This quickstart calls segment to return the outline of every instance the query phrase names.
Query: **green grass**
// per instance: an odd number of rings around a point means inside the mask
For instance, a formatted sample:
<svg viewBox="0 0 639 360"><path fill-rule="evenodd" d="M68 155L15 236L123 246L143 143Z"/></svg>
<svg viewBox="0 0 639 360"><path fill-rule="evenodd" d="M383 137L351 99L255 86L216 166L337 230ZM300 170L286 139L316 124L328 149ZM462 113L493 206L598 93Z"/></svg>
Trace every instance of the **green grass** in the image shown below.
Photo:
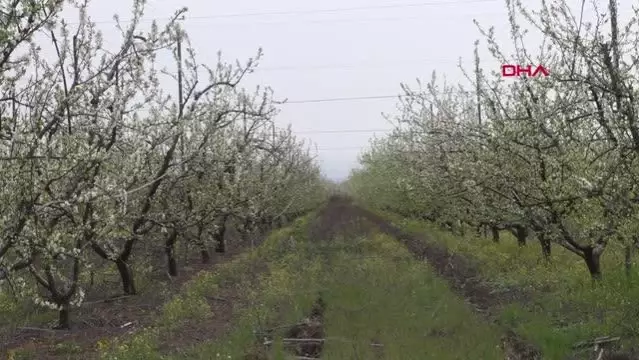
<svg viewBox="0 0 639 360"><path fill-rule="evenodd" d="M315 214L311 214L297 220L289 227L274 231L261 246L252 251L240 255L235 259L218 267L215 272L201 272L185 285L182 293L165 304L156 325L133 336L113 339L105 339L97 344L102 359L108 360L147 359L239 359L252 347L256 340L254 331L276 321L295 322L307 312L314 300L313 295L317 291L304 286L316 286L315 282L309 282L301 276L310 276L310 267L303 273L293 271L286 273L290 266L309 266L306 259L295 255L291 252L287 241L292 233L304 233L308 222ZM191 348L177 349L171 354L160 354L158 340L161 335L180 330L191 322L213 316L203 297L215 295L220 287L230 285L238 286L249 303L248 308L239 310L236 321L230 334L222 339L201 343ZM262 263L268 265L268 271L255 279L251 268ZM307 296L289 297L294 290L307 294ZM281 308L288 310L280 314L276 309Z"/></svg>
<svg viewBox="0 0 639 360"><path fill-rule="evenodd" d="M377 233L357 237L350 229L336 239L307 239L308 225L317 215L313 213L298 220L290 226L273 232L259 247L217 267L215 271L203 271L185 284L180 292L164 305L155 323L130 335L102 339L95 345L102 360L242 359L249 352L259 351L258 340L263 329L297 323L306 316L320 293L327 304L324 321L327 341L321 359L374 359L372 341L382 344L383 359L409 360L414 359L504 359L498 344L503 330L474 314L463 300L454 294L443 280L435 276L428 264L415 260L405 247L391 237ZM182 331L195 322L215 317L204 298L217 295L228 286L237 286L245 306L237 308L231 330L224 336L173 350L169 355L160 351L162 339L173 333ZM281 341L286 328L275 333L275 344L268 352L268 359L287 359L292 357L284 351ZM76 345L70 343L59 345L60 354L77 353ZM509 315L513 322L528 314L513 309ZM15 358L34 358L25 353Z"/></svg>
<svg viewBox="0 0 639 360"><path fill-rule="evenodd" d="M383 344L384 359L502 359L503 355L498 347L501 330L476 317L463 301L450 291L444 281L434 276L428 265L414 260L409 252L394 239L380 234L359 238L350 237L328 241L321 239L306 240L306 227L310 217L305 217L290 227L274 232L261 247L225 265L218 272L203 274L189 283L182 294L166 306L157 327L126 341L117 341L102 347L103 359L240 359L256 345L257 337L254 333L267 328L296 323L306 316L320 293L328 306L324 318L327 341L322 359L371 359L373 348L370 344L374 340ZM167 318L176 318L181 314L192 314L192 308L199 308L196 299L206 292L211 292L229 281L239 285L250 306L239 310L231 331L226 336L183 349L178 349L171 355L160 356L157 351L157 334L166 329ZM286 359L290 357L281 348L282 332L275 332L275 345L268 354L270 359ZM267 269L257 279L247 275L249 266L257 262L264 264ZM294 245L288 240L293 235Z"/></svg>
<svg viewBox="0 0 639 360"><path fill-rule="evenodd" d="M636 343L639 338L639 311L634 303L639 296L639 274L635 265L632 275L626 276L623 268L622 249L610 247L602 257L603 280L594 287L582 259L557 245L553 246L552 262L548 265L542 258L539 243L531 239L526 247L519 247L510 233L502 231L500 243L494 243L491 239L479 238L472 235L462 237L443 230L428 222L403 218L398 215L377 211L397 226L414 233L428 234L430 239L445 245L450 251L462 254L477 261L483 278L496 289L514 287L525 289L531 292L530 305L513 304L503 311L501 321L517 329L520 333L539 345L547 359L564 359L574 343L600 336L616 335L622 336L625 345Z"/></svg>
<svg viewBox="0 0 639 360"><path fill-rule="evenodd" d="M339 252L331 252L330 263L326 278L328 311L326 315L327 337L337 337L336 341L328 342L323 359L374 359L370 344L373 338L383 344L384 359L499 359L504 357L498 347L500 333L499 329L478 319L465 304L450 291L445 283L434 275L426 263L415 261L410 253L393 239L384 235L376 235L371 238L348 241L348 247Z"/></svg>

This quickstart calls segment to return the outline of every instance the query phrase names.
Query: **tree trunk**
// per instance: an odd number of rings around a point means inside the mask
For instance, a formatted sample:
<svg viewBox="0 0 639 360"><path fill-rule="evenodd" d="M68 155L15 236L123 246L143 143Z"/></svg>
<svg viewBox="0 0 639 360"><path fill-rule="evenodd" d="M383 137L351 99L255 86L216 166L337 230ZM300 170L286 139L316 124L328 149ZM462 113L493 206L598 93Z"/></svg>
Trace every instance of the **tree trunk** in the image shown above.
<svg viewBox="0 0 639 360"><path fill-rule="evenodd" d="M244 222L242 236L242 242L246 244L247 243L251 240L251 234L253 229L253 225L251 220L247 218Z"/></svg>
<svg viewBox="0 0 639 360"><path fill-rule="evenodd" d="M227 222L228 216L224 216L221 222L220 227L216 233L214 235L214 240L216 244L215 248L215 252L218 253L225 253L226 251L226 247L225 238Z"/></svg>
<svg viewBox="0 0 639 360"><path fill-rule="evenodd" d="M477 237L482 237L482 236L484 232L484 228L483 224L479 224L476 228L476 233Z"/></svg>
<svg viewBox="0 0 639 360"><path fill-rule="evenodd" d="M583 250L583 257L586 263L589 272L591 276L594 281L598 281L602 279L600 259L601 257L601 252L596 251L595 247L589 246Z"/></svg>
<svg viewBox="0 0 639 360"><path fill-rule="evenodd" d="M226 251L226 246L225 241L223 237L221 237L216 241L215 252L218 253L225 253Z"/></svg>
<svg viewBox="0 0 639 360"><path fill-rule="evenodd" d="M202 264L209 264L210 262L210 254L207 248L203 245L202 244L200 251L200 253Z"/></svg>
<svg viewBox="0 0 639 360"><path fill-rule="evenodd" d="M538 238L540 243L542 255L544 259L548 262L552 261L551 260L551 243L549 239L543 234L538 234Z"/></svg>
<svg viewBox="0 0 639 360"><path fill-rule="evenodd" d="M189 253L189 245L190 239L186 239L188 240L183 241L183 263L188 263Z"/></svg>
<svg viewBox="0 0 639 360"><path fill-rule="evenodd" d="M134 285L134 281L132 272L129 266L125 261L120 258L118 258L115 262L116 265L121 278L123 289L124 294L128 295L132 295L136 294L136 290Z"/></svg>
<svg viewBox="0 0 639 360"><path fill-rule="evenodd" d="M177 238L178 233L177 230L173 229L166 239L165 244L165 251L167 258L168 272L170 276L174 277L178 275L177 262L175 255L175 245Z"/></svg>
<svg viewBox="0 0 639 360"><path fill-rule="evenodd" d="M55 329L63 329L67 330L70 329L70 313L68 304L64 305L63 305L61 310L59 310L59 314L58 323L55 327Z"/></svg>
<svg viewBox="0 0 639 360"><path fill-rule="evenodd" d="M210 257L209 252L206 246L206 242L202 240L202 238L204 234L204 224L200 223L197 228L196 240L196 244L199 246L200 250L200 255L202 264L208 264L210 261Z"/></svg>
<svg viewBox="0 0 639 360"><path fill-rule="evenodd" d="M528 230L525 226L519 225L518 224L515 228L515 235L519 246L522 247L526 245L526 241L528 236Z"/></svg>
<svg viewBox="0 0 639 360"><path fill-rule="evenodd" d="M491 226L492 238L493 242L498 243L499 243L500 239L499 228L496 226Z"/></svg>
<svg viewBox="0 0 639 360"><path fill-rule="evenodd" d="M132 295L136 294L132 272L127 264L127 260L132 252L133 246L136 241L136 237L126 241L124 251L114 260L110 257L104 249L97 244L92 242L91 245L95 252L103 259L114 262L118 270L121 280L124 294L128 295Z"/></svg>
<svg viewBox="0 0 639 360"><path fill-rule="evenodd" d="M226 249L226 246L224 236L225 231L221 229L214 235L215 245L215 252L218 253L225 253ZM226 227L222 224L222 228Z"/></svg>

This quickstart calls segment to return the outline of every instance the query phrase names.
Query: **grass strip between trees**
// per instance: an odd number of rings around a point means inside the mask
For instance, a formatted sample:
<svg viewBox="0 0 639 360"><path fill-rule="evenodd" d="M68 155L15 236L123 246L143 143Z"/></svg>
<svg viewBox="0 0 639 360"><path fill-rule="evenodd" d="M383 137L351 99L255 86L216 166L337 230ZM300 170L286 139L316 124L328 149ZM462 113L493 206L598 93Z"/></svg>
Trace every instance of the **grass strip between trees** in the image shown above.
<svg viewBox="0 0 639 360"><path fill-rule="evenodd" d="M478 266L484 280L498 291L515 287L528 291L531 295L527 304L512 303L501 312L500 322L514 329L540 347L545 359L564 359L568 356L574 356L572 347L578 342L604 336L619 336L623 347L630 348L637 343L639 331L634 324L638 323L639 312L633 302L639 297L639 277L634 266L629 277L618 258L623 256L623 249L611 250L602 260L602 265L606 270L606 276L595 285L588 277L581 260L559 247L554 247L552 260L549 264L543 261L538 242L531 242L526 246L520 247L512 236L506 232L501 233L502 241L496 243L489 239L478 239L471 235L464 237L450 233L426 221L405 218L388 212L375 211L395 225L411 233L429 234L429 238L446 246L450 252L458 253L478 262Z"/></svg>
<svg viewBox="0 0 639 360"><path fill-rule="evenodd" d="M450 291L445 282L434 275L428 264L414 260L405 247L389 236L376 233L358 237L337 235L334 239L309 239L307 226L312 215L299 220L290 227L274 232L259 248L223 266L215 273L203 273L186 285L183 294L167 304L157 326L122 340L102 344L102 359L285 359L289 357L283 342L288 324L298 323L306 317L318 296L325 300L324 329L325 337L322 359L449 359L470 358L493 359L503 358L499 345L500 330L476 316L464 302ZM165 324L176 324L175 319L183 319L178 328L216 316L207 312L204 299L213 295L232 283L240 292L242 306L234 307L234 324L224 336L207 340L185 348L178 348L162 355L158 341L164 333L180 330ZM269 333L273 341L270 347L262 346L261 333ZM262 270L255 273L255 264L260 264Z"/></svg>

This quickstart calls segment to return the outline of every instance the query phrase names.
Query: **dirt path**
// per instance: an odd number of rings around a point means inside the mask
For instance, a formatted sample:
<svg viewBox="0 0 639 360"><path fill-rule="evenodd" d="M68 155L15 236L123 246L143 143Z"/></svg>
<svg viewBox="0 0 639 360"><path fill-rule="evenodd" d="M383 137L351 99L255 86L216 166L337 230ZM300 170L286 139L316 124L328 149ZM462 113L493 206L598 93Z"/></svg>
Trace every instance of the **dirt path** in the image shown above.
<svg viewBox="0 0 639 360"><path fill-rule="evenodd" d="M429 239L427 234L410 234L395 226L385 219L370 211L354 204L346 198L334 197L325 210L326 215L322 221L324 229L330 229L334 232L356 218L365 219L365 223L373 224L381 231L395 238L406 246L416 259L428 262L436 273L447 281L452 289L460 296L464 298L474 311L491 321L496 321L501 308L505 305L514 302L525 302L526 296L523 292L513 289L506 292L498 292L482 281L477 264L462 255L450 253L445 247ZM502 346L506 352L512 352L515 359L525 360L532 359L541 359L539 351L536 347L523 339L510 329L504 329L504 335L502 339Z"/></svg>
<svg viewBox="0 0 639 360"><path fill-rule="evenodd" d="M473 261L461 255L451 253L443 246L429 239L427 235L421 234L410 234L395 226L375 213L354 204L346 198L334 198L320 215L319 225L316 231L325 235L343 231L346 227L359 219L358 224L366 224L370 227L365 232L371 232L370 225L376 227L381 231L392 236L404 244L418 260L425 260L431 264L438 275L448 280L451 286L472 304L476 311L486 315L494 315L500 306L515 301L525 301L525 294L514 289L498 293L481 280L477 266ZM363 233L361 225L359 229L348 229L352 233Z"/></svg>
<svg viewBox="0 0 639 360"><path fill-rule="evenodd" d="M380 230L398 239L419 259L428 261L439 275L447 280L453 289L469 301L475 310L493 319L501 306L516 301L525 301L526 297L524 293L515 289L510 289L506 292L498 292L483 282L477 265L470 259L459 254L451 253L443 246L430 239L426 234L410 234L395 226L379 216L365 209L358 208L362 214L375 223Z"/></svg>

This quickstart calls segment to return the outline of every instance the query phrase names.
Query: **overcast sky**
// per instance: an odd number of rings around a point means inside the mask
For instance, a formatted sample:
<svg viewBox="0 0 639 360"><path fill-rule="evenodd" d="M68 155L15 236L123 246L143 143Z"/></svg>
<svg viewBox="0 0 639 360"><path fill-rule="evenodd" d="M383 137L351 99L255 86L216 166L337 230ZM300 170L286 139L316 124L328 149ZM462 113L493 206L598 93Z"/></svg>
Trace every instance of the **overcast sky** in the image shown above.
<svg viewBox="0 0 639 360"><path fill-rule="evenodd" d="M510 49L508 42L508 26L504 0L404 0L327 0L320 2L305 2L290 0L246 0L224 1L184 0L148 0L146 16L150 20L170 17L176 9L185 6L189 9L184 24L200 61L214 66L219 49L226 60L245 59L254 55L260 46L264 49L264 57L259 69L245 81L247 88L259 84L271 86L278 97L290 99L293 103L283 105L276 122L283 126L292 123L293 130L317 145L319 160L326 175L335 180L343 180L357 164L357 157L374 135L381 136L392 126L381 116L382 112L394 113L397 98L331 101L336 98L394 96L400 93L400 82L414 84L416 78L429 79L433 70L446 75L450 81L463 81L457 63L461 55L467 67L472 68L473 42L481 37L472 20L476 19L485 27L494 26L506 49ZM130 18L131 0L93 0L89 14L104 33L106 41L118 41L117 33L112 22L112 14L118 13L122 19ZM483 55L483 66L499 68L499 63ZM630 8L631 1L623 0L619 10ZM605 8L607 1L601 1L601 7ZM530 0L531 6L539 2ZM574 0L576 7L582 2Z"/></svg>

